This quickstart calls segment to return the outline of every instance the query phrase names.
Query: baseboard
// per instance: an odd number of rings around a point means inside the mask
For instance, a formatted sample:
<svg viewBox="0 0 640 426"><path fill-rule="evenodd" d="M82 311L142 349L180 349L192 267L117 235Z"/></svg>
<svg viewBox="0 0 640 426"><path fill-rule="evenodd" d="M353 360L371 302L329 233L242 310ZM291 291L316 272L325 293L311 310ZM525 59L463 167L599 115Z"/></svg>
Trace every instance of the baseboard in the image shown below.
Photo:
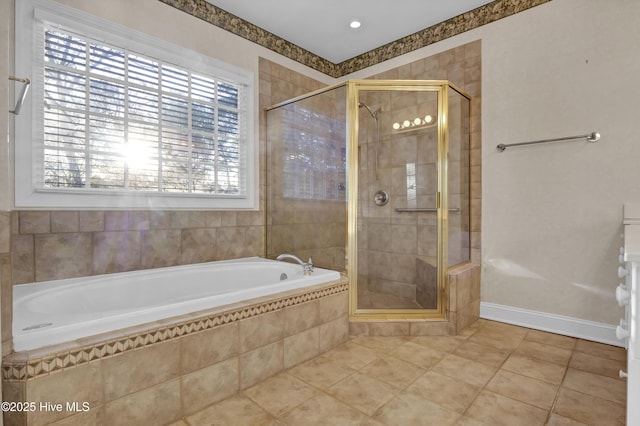
<svg viewBox="0 0 640 426"><path fill-rule="evenodd" d="M480 317L485 319L497 321L530 328L584 339L616 346L624 346L624 342L616 338L615 330L616 326L602 323L530 310L485 302L481 302L480 311Z"/></svg>

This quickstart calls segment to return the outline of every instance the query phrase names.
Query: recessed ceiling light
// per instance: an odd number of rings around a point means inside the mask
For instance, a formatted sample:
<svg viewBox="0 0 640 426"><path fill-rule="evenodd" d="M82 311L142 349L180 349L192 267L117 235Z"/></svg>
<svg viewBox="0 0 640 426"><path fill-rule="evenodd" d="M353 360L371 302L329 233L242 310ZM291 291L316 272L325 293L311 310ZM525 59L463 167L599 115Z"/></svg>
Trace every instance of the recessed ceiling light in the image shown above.
<svg viewBox="0 0 640 426"><path fill-rule="evenodd" d="M354 21L351 21L349 25L350 25L351 28L356 29L360 27L361 26L361 22L356 20L352 20Z"/></svg>

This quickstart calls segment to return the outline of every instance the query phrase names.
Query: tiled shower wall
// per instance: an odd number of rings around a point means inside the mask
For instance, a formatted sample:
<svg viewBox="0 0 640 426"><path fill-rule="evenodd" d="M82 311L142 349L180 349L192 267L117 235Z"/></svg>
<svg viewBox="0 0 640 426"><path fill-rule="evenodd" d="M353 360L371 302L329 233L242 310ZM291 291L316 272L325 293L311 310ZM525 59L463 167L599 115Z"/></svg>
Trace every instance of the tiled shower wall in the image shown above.
<svg viewBox="0 0 640 426"><path fill-rule="evenodd" d="M480 264L480 244L481 194L482 190L481 183L481 41L477 40L457 47L390 70L370 77L374 79L448 80L467 93L472 97L471 108L471 163L470 167L471 193L471 261Z"/></svg>
<svg viewBox="0 0 640 426"><path fill-rule="evenodd" d="M406 186L407 178L404 163L415 157L416 141L407 136L395 139L388 138L381 130L380 150L377 171L373 172L374 158L369 154L369 165L362 165L369 179L362 179L359 183L359 210L364 212L359 239L360 250L358 259L359 273L359 286L364 282L372 292L397 295L407 299L415 299L416 252L423 261L435 261L437 242L437 231L435 215L418 217L392 211L397 207L406 207ZM464 175L469 178L471 187L470 249L472 262L480 264L481 160L481 41L475 41L373 76L374 79L447 80L472 96L471 109L471 124L470 133L471 141L470 168ZM460 198L462 173L455 177L451 170L460 170L462 154L459 147L451 146L450 158L450 207L461 207L468 211ZM470 246L465 236L469 230L459 215L450 215L449 232L455 237L448 241L457 244L458 252ZM405 115L409 117L416 100L412 103L380 113L381 128L389 130L392 122ZM388 190L391 198L390 203L382 208L374 205L374 193L380 189ZM390 177L392 183L389 188L380 188L374 177L376 173ZM426 158L424 167L431 167L435 176L435 151L423 154ZM389 105L389 101L370 95L366 100L371 106ZM419 194L424 204L416 207L430 207L435 205L435 198ZM437 135L434 127L432 134L422 140L435 146ZM453 107L451 121L460 119L460 112ZM392 235L402 235L393 245L388 238ZM368 114L361 114L366 123L372 122ZM372 132L371 126L363 125L364 131ZM450 250L451 261L456 255L455 250ZM449 128L460 131L454 125ZM393 268L401 263L402 268ZM459 262L453 260L452 266ZM397 113L392 118L390 113Z"/></svg>

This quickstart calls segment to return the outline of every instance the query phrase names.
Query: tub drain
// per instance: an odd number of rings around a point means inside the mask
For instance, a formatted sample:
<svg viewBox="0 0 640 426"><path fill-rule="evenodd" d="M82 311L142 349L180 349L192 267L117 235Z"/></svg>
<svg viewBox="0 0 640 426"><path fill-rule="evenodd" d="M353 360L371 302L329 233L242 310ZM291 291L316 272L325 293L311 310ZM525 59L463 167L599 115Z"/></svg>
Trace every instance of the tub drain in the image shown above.
<svg viewBox="0 0 640 426"><path fill-rule="evenodd" d="M53 325L53 323L52 323L48 322L50 323L45 323L37 324L26 327L21 330L25 331L28 331L42 328L47 327Z"/></svg>
<svg viewBox="0 0 640 426"><path fill-rule="evenodd" d="M284 280L288 279L288 277L286 273L283 273L280 275L280 279L281 281Z"/></svg>

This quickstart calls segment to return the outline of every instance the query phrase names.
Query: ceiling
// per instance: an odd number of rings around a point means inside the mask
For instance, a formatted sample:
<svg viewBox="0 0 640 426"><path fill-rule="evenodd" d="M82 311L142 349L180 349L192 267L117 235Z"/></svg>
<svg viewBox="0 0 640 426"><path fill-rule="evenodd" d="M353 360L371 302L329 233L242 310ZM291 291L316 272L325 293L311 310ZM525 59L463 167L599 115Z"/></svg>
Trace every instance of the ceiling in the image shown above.
<svg viewBox="0 0 640 426"><path fill-rule="evenodd" d="M213 5L230 13L335 64L347 60L481 6L492 2L494 0L398 0L394 2L373 0L324 0L320 1L294 0L205 0ZM349 23L354 20L361 21L361 27L357 29L350 28Z"/></svg>

